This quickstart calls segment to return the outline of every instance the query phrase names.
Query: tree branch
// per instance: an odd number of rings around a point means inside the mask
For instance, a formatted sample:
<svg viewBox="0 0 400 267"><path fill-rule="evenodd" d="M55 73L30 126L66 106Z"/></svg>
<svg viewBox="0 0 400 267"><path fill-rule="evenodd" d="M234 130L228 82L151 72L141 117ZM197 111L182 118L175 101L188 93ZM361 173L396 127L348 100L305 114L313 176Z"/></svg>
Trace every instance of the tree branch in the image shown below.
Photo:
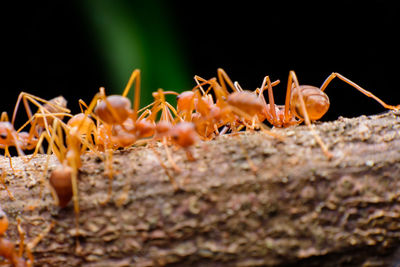
<svg viewBox="0 0 400 267"><path fill-rule="evenodd" d="M10 226L6 236L17 242L16 217L22 218L22 225L31 240L54 220L55 226L34 249L35 264L39 266L160 266L276 266L393 266L400 261L400 199L400 113L390 112L385 114L351 119L340 118L336 121L313 126L334 156L330 161L326 158L307 127L300 126L272 131L284 137L284 142L260 132L238 134L234 136L221 136L212 141L198 144L192 151L196 161L188 161L183 150L175 150L172 156L182 171L178 173L169 170L182 189L176 193L153 151L145 147L136 147L115 152L113 156L114 175L112 200L103 206L99 203L107 197L108 180L102 159L93 154L84 155L79 182L81 245L80 253L75 252L75 230L72 202L64 209L55 208L48 188L33 212L25 209L38 200L40 180L46 156L38 156L27 164L20 158L12 158L16 169L21 170L14 175L10 170L7 159L1 158L1 166L10 173L6 177L8 187L16 199L12 201L5 190L0 190L1 207L9 216ZM165 165L169 166L163 147L158 147ZM54 169L58 161L51 157L50 168Z"/></svg>

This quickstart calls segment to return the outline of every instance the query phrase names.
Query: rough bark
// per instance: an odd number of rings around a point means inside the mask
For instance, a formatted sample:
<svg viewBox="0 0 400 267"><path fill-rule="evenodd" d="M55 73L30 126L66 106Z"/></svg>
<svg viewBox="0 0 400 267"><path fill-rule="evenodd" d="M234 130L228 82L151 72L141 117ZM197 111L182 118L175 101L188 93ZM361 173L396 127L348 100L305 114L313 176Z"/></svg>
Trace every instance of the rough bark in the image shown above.
<svg viewBox="0 0 400 267"><path fill-rule="evenodd" d="M83 156L84 164L80 171L79 188L80 205L81 251L76 253L73 203L62 209L55 207L48 188L34 211L25 210L27 206L38 200L40 176L43 170L44 156L38 156L28 163L19 158L13 158L17 174L10 172L7 159L1 159L1 166L8 171L7 184L17 200L11 202L5 190L0 190L1 206L8 215L11 223L7 235L10 239L18 240L15 221L18 215L22 220L22 225L30 240L54 220L56 225L34 249L36 266L282 266L394 266L400 259L400 113L390 112L385 114L351 119L341 118L336 121L315 125L315 129L334 156L330 161L326 158L307 127L300 126L272 131L284 137L283 141L260 132L238 134L234 136L221 136L212 141L200 143L192 151L196 161L188 161L183 150L173 151L173 157L182 172L169 171L182 188L176 193L153 151L143 146L115 152L113 156L113 166L116 172L113 182L113 198L105 206L99 203L107 197L108 178L104 172L104 163L99 156L88 154ZM164 162L169 167L163 148L157 147ZM49 168L54 168L58 162L52 157ZM116 205L124 197L123 205Z"/></svg>

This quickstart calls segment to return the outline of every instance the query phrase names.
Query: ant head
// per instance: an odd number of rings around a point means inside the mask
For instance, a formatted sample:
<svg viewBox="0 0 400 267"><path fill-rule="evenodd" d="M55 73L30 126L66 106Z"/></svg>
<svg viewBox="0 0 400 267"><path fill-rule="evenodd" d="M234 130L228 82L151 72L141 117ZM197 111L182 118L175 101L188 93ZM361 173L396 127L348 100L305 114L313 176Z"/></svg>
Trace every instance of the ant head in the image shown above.
<svg viewBox="0 0 400 267"><path fill-rule="evenodd" d="M306 110L310 120L313 121L320 119L329 109L330 103L328 96L317 87L306 85L301 85L297 90L293 91L292 100L292 106L291 104L293 114L300 119L304 119L304 114L300 98L300 92L303 97L304 102Z"/></svg>
<svg viewBox="0 0 400 267"><path fill-rule="evenodd" d="M131 104L129 99L125 97L118 95L112 95L107 97L102 101L98 104L95 110L96 115L104 122L108 124L121 124L128 118L131 113Z"/></svg>
<svg viewBox="0 0 400 267"><path fill-rule="evenodd" d="M0 236L2 236L4 234L8 227L8 220L7 216L4 211L0 208Z"/></svg>
<svg viewBox="0 0 400 267"><path fill-rule="evenodd" d="M178 122L171 130L171 136L174 143L181 147L186 148L196 143L198 137L195 128L194 124L189 122Z"/></svg>
<svg viewBox="0 0 400 267"><path fill-rule="evenodd" d="M0 145L13 145L15 141L12 137L11 135L15 132L14 128L11 124L11 123L3 121L4 122L0 122Z"/></svg>
<svg viewBox="0 0 400 267"><path fill-rule="evenodd" d="M180 111L186 110L184 111L192 110L193 108L193 101L195 94L193 91L185 91L183 92L177 96L177 109L178 113Z"/></svg>
<svg viewBox="0 0 400 267"><path fill-rule="evenodd" d="M171 123L166 121L160 121L156 123L155 131L157 136L158 137L162 137L166 135L171 129L173 127Z"/></svg>

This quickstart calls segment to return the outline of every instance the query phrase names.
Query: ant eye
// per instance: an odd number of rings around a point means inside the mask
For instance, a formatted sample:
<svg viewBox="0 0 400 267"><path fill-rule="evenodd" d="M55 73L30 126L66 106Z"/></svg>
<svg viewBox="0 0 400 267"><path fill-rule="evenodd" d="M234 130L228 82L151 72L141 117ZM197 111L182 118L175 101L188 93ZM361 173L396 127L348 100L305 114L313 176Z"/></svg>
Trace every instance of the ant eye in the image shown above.
<svg viewBox="0 0 400 267"><path fill-rule="evenodd" d="M5 133L1 133L0 136L1 139L7 139L7 134Z"/></svg>
<svg viewBox="0 0 400 267"><path fill-rule="evenodd" d="M171 137L175 140L178 140L179 136L178 138L178 135L174 135Z"/></svg>

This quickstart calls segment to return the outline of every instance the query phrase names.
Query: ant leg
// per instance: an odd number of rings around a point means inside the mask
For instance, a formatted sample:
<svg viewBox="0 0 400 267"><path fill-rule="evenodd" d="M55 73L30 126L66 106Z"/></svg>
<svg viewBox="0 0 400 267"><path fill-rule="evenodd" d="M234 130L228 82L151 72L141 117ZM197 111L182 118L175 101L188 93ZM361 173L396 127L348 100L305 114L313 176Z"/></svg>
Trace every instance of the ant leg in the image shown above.
<svg viewBox="0 0 400 267"><path fill-rule="evenodd" d="M196 161L196 159L193 155L193 154L189 148L186 148L185 151L187 158L189 161Z"/></svg>
<svg viewBox="0 0 400 267"><path fill-rule="evenodd" d="M181 121L184 121L184 119L180 116L176 110L170 103L166 102L165 103L166 105L172 112L176 117L177 118Z"/></svg>
<svg viewBox="0 0 400 267"><path fill-rule="evenodd" d="M151 111L148 109L147 109L143 111L140 115L137 120L139 121L147 118L151 116Z"/></svg>
<svg viewBox="0 0 400 267"><path fill-rule="evenodd" d="M47 155L47 156L40 182L41 186L40 187L39 197L41 200L43 193L44 187L46 183L46 179L45 177L47 173L51 152L56 155L56 156L60 162L64 162L64 156L66 152L61 150L64 146L62 142L62 136L60 130L59 130L57 135L55 133L50 137L46 135L48 134L44 132L41 136L42 141L45 137L48 142ZM60 127L56 128L58 125L55 121L54 123L54 128L59 129L61 129ZM56 148L56 143L58 143L59 147L60 148ZM54 190L52 190L53 199L54 197ZM52 188L51 185L50 188Z"/></svg>
<svg viewBox="0 0 400 267"><path fill-rule="evenodd" d="M34 105L43 113L49 114L50 112L43 106L47 105L61 112L68 113L70 113L70 110L64 107L47 100L41 98L24 92L21 92L19 96L16 105L14 109L12 120L12 124L14 124L16 116L20 101L22 100L29 119L33 116L31 111L29 105L28 101ZM40 102L44 104L45 105L40 104Z"/></svg>
<svg viewBox="0 0 400 267"><path fill-rule="evenodd" d="M243 143L243 141L241 138L239 143L242 150L245 155L246 161L248 162L249 166L252 171L254 175L257 175L258 168L257 167L251 159L246 148L245 147Z"/></svg>
<svg viewBox="0 0 400 267"><path fill-rule="evenodd" d="M272 86L271 83L269 76L265 76L260 91L259 97L261 97L263 95L263 91L266 86L268 89L268 93L269 105L270 109L269 112L272 117L272 125L276 125L278 124L276 112L274 99ZM267 108L265 99L262 97L264 105L265 103L265 108Z"/></svg>
<svg viewBox="0 0 400 267"><path fill-rule="evenodd" d="M299 93L300 97L299 96L302 112L303 110L304 118L305 122L317 142L321 148L323 152L328 159L328 160L332 158L333 156L329 151L327 147L320 137L319 136L314 130L313 125L312 125L307 112L305 103L303 95L299 89Z"/></svg>
<svg viewBox="0 0 400 267"><path fill-rule="evenodd" d="M218 68L217 72L218 76L218 80L223 90L226 94L229 94L228 89L227 91L226 83L230 86L233 91L239 91L235 87L233 83L227 74L222 68Z"/></svg>
<svg viewBox="0 0 400 267"><path fill-rule="evenodd" d="M88 105L81 99L78 100L78 101L81 112L82 113L84 113L83 107L85 107L87 111L88 107Z"/></svg>
<svg viewBox="0 0 400 267"><path fill-rule="evenodd" d="M210 82L207 80L197 75L194 76L195 83L196 81L197 86L195 86L192 90L192 91L196 89L197 89L197 87L199 88L202 94L202 95L206 95L209 90L205 91L202 86L207 84L210 85Z"/></svg>
<svg viewBox="0 0 400 267"><path fill-rule="evenodd" d="M184 121L183 120L178 114L178 113L174 107L165 100L165 93L162 89L158 89L158 91L157 93L161 101L163 113L165 109L166 111L166 115L167 113L170 120L171 118L171 121L174 121L171 113L169 110L171 110L174 115L180 119L180 121Z"/></svg>
<svg viewBox="0 0 400 267"><path fill-rule="evenodd" d="M235 81L234 84L234 86L237 92L241 92L244 91L243 89L237 81Z"/></svg>
<svg viewBox="0 0 400 267"><path fill-rule="evenodd" d="M284 124L285 124L291 121L293 115L289 113L290 104L291 96L293 85L298 88L299 87L299 83L296 75L294 71L293 70L289 72L286 95L285 101L284 114Z"/></svg>
<svg viewBox="0 0 400 267"><path fill-rule="evenodd" d="M325 80L320 89L322 91L324 91L330 82L336 77L340 79L346 83L350 85L368 97L372 98L382 105L384 108L394 110L398 110L400 109L400 105L394 106L386 104L386 103L376 96L370 92L364 89L358 85L342 75L334 72Z"/></svg>
<svg viewBox="0 0 400 267"><path fill-rule="evenodd" d="M19 235L19 241L18 256L21 257L22 257L25 245L24 246L25 237L25 233L21 226L21 221L20 217L17 217L17 228Z"/></svg>
<svg viewBox="0 0 400 267"><path fill-rule="evenodd" d="M199 76L195 75L195 77L194 78L197 84L197 86L192 89L192 91L196 89L198 87L200 88L202 92L202 96L208 95L208 93L212 88L215 91L217 99L218 99L219 95L228 95L224 93L226 92L221 93L222 89L220 85L218 83L215 77L208 80L206 80L203 78ZM202 86L205 85L208 84L209 86L205 92ZM200 82L201 80L201 84Z"/></svg>
<svg viewBox="0 0 400 267"><path fill-rule="evenodd" d="M264 124L264 123L257 121L257 124L263 132L281 141L285 140L284 139L281 135L274 133L269 130L269 127ZM235 113L243 118L248 120L252 120L253 118L245 112L233 106L228 107Z"/></svg>
<svg viewBox="0 0 400 267"><path fill-rule="evenodd" d="M16 114L19 107L19 106L21 99L23 99L26 94L25 92L21 92L18 97L16 104L14 108L11 124L14 125ZM29 119L32 117L32 113L29 107L28 102L27 104L25 100L23 101L24 103L25 109Z"/></svg>
<svg viewBox="0 0 400 267"><path fill-rule="evenodd" d="M161 88L160 89L159 87L157 96L158 96L161 103L161 115L160 120L161 120L173 123L172 122L173 120L171 114L166 106L166 102L165 97Z"/></svg>
<svg viewBox="0 0 400 267"><path fill-rule="evenodd" d="M7 145L6 147L5 145L4 151L5 149L4 156L7 157L9 159L9 163L10 167L15 175L16 171L17 172L14 168L12 162L12 158Z"/></svg>
<svg viewBox="0 0 400 267"><path fill-rule="evenodd" d="M51 230L54 226L55 225L55 221L52 221L51 224L50 224L40 233L31 241L26 245L26 250L29 261L29 265L27 266L33 266L33 264L34 258L32 253L32 249L36 247Z"/></svg>
<svg viewBox="0 0 400 267"><path fill-rule="evenodd" d="M126 204L127 200L129 196L129 192L131 188L129 181L129 179L125 179L125 183L122 189L122 193L119 196L115 201L117 207L120 207Z"/></svg>
<svg viewBox="0 0 400 267"><path fill-rule="evenodd" d="M163 145L167 156L167 158L171 165L174 169L177 173L181 172L181 170L176 164L172 157L171 153L168 147L166 137L163 137L162 142Z"/></svg>
<svg viewBox="0 0 400 267"><path fill-rule="evenodd" d="M9 122L9 120L7 112L3 111L5 112L2 112L0 121L3 122Z"/></svg>
<svg viewBox="0 0 400 267"><path fill-rule="evenodd" d="M15 200L15 198L11 192L8 188L6 184L5 185L5 180L6 174L4 170L2 169L1 169L2 171L0 179L0 182L3 186L7 192L7 195L8 193L10 199L13 201Z"/></svg>
<svg viewBox="0 0 400 267"><path fill-rule="evenodd" d="M95 115L93 111L95 109L98 100L104 100L105 98L104 87L100 87L100 92L96 93L96 94L91 101L85 112L86 117L87 116L92 115L96 116Z"/></svg>
<svg viewBox="0 0 400 267"><path fill-rule="evenodd" d="M72 198L74 207L75 218L76 236L76 250L80 252L80 243L78 238L80 234L79 227L79 215L80 211L78 195L78 186L77 182L78 178L78 170L76 165L74 161L71 162L71 167L72 171L71 174L72 190L73 194Z"/></svg>
<svg viewBox="0 0 400 267"><path fill-rule="evenodd" d="M107 204L110 200L112 196L112 184L114 175L113 168L113 150L109 148L104 152L106 153L105 160L105 166L107 174L109 181L108 191L107 194L107 198L99 204L103 205Z"/></svg>
<svg viewBox="0 0 400 267"><path fill-rule="evenodd" d="M132 73L128 82L123 92L122 96L125 97L128 93L134 82L136 79L134 94L134 103L133 107L134 115L134 120L136 120L138 109L139 111L140 97L140 71L139 69L135 69Z"/></svg>
<svg viewBox="0 0 400 267"><path fill-rule="evenodd" d="M151 149L152 149L158 160L160 164L164 170L169 179L169 180L173 187L174 191L178 191L179 189L179 187L174 177L170 174L166 165L164 164L158 151L154 148L152 144L148 147Z"/></svg>

